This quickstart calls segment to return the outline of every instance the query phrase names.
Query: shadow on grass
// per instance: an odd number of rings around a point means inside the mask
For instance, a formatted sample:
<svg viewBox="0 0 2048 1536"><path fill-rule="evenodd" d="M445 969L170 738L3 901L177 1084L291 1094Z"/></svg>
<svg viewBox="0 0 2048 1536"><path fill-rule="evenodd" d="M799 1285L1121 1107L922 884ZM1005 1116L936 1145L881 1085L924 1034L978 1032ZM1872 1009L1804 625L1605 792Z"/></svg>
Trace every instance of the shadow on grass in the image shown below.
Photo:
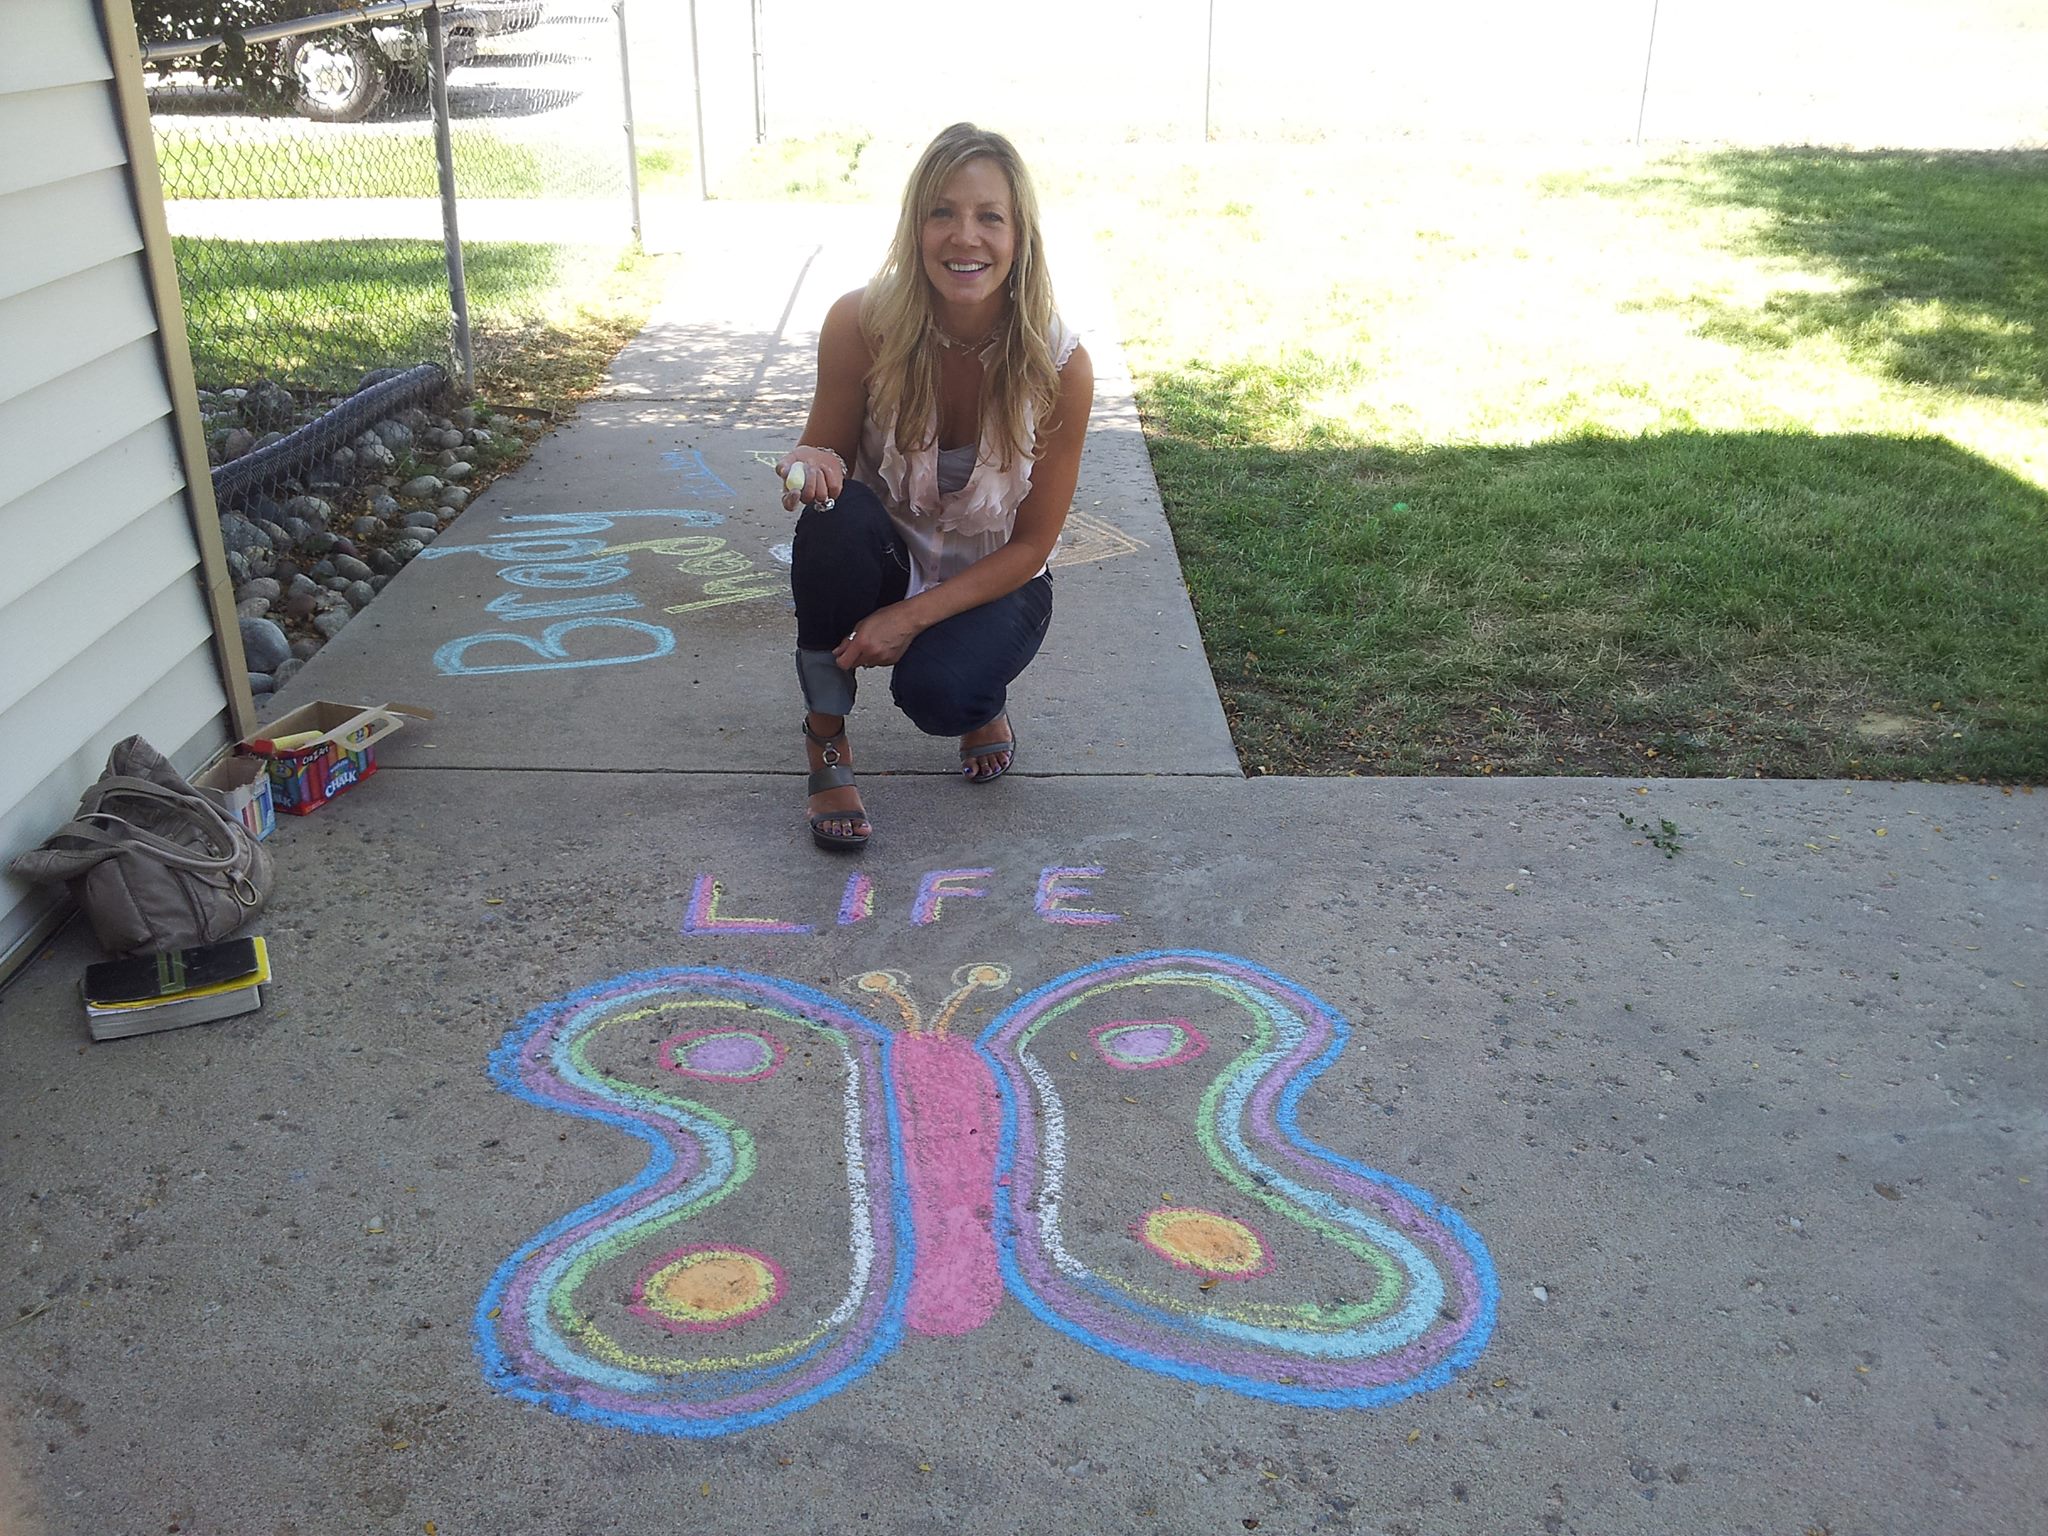
<svg viewBox="0 0 2048 1536"><path fill-rule="evenodd" d="M1771 346L1823 332L1901 381L2037 403L2048 393L2048 151L1974 152L1846 152L1804 149L1712 153L1667 166L1645 184L1702 204L1760 210L1767 218L1754 238L1757 248L1842 278L1838 292L1780 292L1759 311L1725 311L1707 326L1707 335Z"/></svg>
<svg viewBox="0 0 2048 1536"><path fill-rule="evenodd" d="M1648 772L2048 779L2048 495L1943 439L1753 433L1579 439L1532 447L1393 451L1324 435L1297 449L1268 448L1274 402L1293 393L1284 370L1194 368L1155 382L1142 397L1152 458L1245 765L1296 772Z"/></svg>

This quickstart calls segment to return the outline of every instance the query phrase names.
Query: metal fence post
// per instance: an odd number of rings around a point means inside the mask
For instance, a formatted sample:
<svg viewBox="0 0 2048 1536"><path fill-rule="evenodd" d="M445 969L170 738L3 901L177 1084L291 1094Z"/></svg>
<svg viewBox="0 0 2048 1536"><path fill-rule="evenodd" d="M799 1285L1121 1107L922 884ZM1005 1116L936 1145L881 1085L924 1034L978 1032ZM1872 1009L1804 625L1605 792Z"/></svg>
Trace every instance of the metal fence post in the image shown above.
<svg viewBox="0 0 2048 1536"><path fill-rule="evenodd" d="M438 5L430 5L425 12L431 100L453 327L453 343L465 395L474 395L474 367L462 249L457 220L457 201L446 77L444 26Z"/></svg>
<svg viewBox="0 0 2048 1536"><path fill-rule="evenodd" d="M1653 0L1648 42L1646 53L1635 138L1635 145L1640 147L1653 57L1656 27L1660 0Z"/></svg>
<svg viewBox="0 0 2048 1536"><path fill-rule="evenodd" d="M693 91L695 107L696 148L698 164L701 199L709 201L708 176L708 151L705 137L700 43L698 29L697 0L689 0L689 11Z"/></svg>
<svg viewBox="0 0 2048 1536"><path fill-rule="evenodd" d="M1211 141L1211 99L1213 76L1213 57L1215 0L1208 0L1207 17L1207 41L1205 57L1204 104L1204 124L1203 139L1205 144Z"/></svg>
<svg viewBox="0 0 2048 1536"><path fill-rule="evenodd" d="M637 151L631 86L626 7L626 0L613 0L612 8L616 19L620 58L628 191L630 201L632 230L636 244L642 240L642 220L637 165Z"/></svg>

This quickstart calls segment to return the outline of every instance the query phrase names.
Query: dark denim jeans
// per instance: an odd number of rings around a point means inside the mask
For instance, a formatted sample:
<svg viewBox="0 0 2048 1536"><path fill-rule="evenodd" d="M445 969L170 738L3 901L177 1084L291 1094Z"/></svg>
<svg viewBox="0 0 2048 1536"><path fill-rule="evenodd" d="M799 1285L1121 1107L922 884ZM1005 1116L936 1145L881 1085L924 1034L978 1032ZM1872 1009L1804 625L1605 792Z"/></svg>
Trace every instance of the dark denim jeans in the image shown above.
<svg viewBox="0 0 2048 1536"><path fill-rule="evenodd" d="M854 700L856 674L839 669L830 654L863 617L906 596L910 560L879 498L865 485L849 478L833 509L808 506L798 521L793 544L791 581L797 616L797 665L807 704L819 713L845 714ZM1049 628L1052 608L1051 580L1042 574L1010 594L949 618L918 635L892 669L891 690L896 703L922 732L956 737L982 727L1004 713L1007 687L1035 657Z"/></svg>

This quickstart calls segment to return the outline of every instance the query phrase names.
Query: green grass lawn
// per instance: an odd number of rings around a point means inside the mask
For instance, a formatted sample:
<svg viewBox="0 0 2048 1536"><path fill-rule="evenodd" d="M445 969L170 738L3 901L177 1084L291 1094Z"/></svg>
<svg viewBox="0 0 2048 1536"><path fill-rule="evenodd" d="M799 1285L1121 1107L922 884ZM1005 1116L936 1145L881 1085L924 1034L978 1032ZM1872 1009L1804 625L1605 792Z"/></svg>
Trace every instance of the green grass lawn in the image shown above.
<svg viewBox="0 0 2048 1536"><path fill-rule="evenodd" d="M429 131L383 132L275 119L228 118L192 124L160 119L154 135L166 199L343 198L430 198L439 196L434 143ZM624 195L624 146L569 141L532 144L488 129L457 126L451 131L451 149L459 193L469 197L518 198Z"/></svg>
<svg viewBox="0 0 2048 1536"><path fill-rule="evenodd" d="M440 242L396 241L260 243L178 237L173 240L197 379L203 388L245 383L262 375L298 388L349 391L370 367L451 360L445 258ZM502 405L556 405L592 389L617 351L640 328L658 295L666 268L662 259L585 247L473 242L465 246L465 272L480 391Z"/></svg>
<svg viewBox="0 0 2048 1536"><path fill-rule="evenodd" d="M1093 187L1095 231L1109 258L1156 470L1244 762L1253 770L1862 774L2039 780L2048 776L2048 156L1723 153L1638 163L1344 154L1314 146L1220 147L1198 165Z"/></svg>

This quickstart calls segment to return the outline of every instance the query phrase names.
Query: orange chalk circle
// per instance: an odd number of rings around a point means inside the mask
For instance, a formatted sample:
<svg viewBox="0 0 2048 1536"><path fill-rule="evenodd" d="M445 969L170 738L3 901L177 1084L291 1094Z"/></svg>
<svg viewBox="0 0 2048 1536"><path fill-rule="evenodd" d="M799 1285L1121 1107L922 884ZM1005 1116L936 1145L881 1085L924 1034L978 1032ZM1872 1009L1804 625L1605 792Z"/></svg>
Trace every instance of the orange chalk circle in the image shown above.
<svg viewBox="0 0 2048 1536"><path fill-rule="evenodd" d="M1154 1210L1133 1227L1134 1234L1149 1249L1176 1266L1220 1279L1246 1280L1269 1274L1274 1266L1271 1251L1262 1236L1250 1226L1219 1213L1190 1207L1168 1206Z"/></svg>
<svg viewBox="0 0 2048 1536"><path fill-rule="evenodd" d="M770 1259L748 1250L726 1247L702 1247L674 1251L658 1261L637 1283L629 1309L645 1320L672 1331L708 1331L730 1327L769 1308L780 1298L784 1287L783 1274Z"/></svg>

